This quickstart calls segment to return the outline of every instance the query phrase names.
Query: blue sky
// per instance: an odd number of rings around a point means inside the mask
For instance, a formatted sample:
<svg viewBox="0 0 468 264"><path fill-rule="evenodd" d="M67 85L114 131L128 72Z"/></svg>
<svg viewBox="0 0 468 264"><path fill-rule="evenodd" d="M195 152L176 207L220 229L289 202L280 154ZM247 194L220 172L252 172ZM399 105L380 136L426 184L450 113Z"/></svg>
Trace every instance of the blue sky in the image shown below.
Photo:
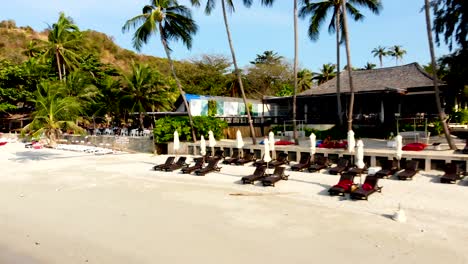
<svg viewBox="0 0 468 264"><path fill-rule="evenodd" d="M3 2L0 11L0 20L11 19L15 20L18 26L30 26L37 30L42 30L57 20L60 11L73 18L75 22L82 30L91 29L103 32L113 37L119 46L132 50L132 32L122 33L121 29L126 20L140 13L143 6L150 1L144 0L65 0L15 0ZM371 50L380 45L384 46L401 45L407 52L402 63L418 62L425 65L430 60L425 26L424 13L420 12L424 2L423 0L383 0L383 10L378 16L363 10L365 17L364 22L349 22L351 40L350 41L353 67L363 67L368 61L379 65L378 58L371 56ZM294 53L293 38L293 30L292 1L278 0L272 8L261 7L256 3L249 10L240 5L236 6L236 12L230 15L229 19L237 57L241 67L247 66L259 54L271 49L292 62ZM192 50L188 50L180 44L172 43L173 57L180 60L196 58L203 54L220 54L231 58L219 3L211 16L206 16L201 8L193 8L193 15L199 27L199 31L194 38ZM316 71L325 63L335 63L335 36L328 33L326 23L317 42L311 42L307 35L307 20L299 20L299 55L300 67ZM161 57L165 57L164 51L156 38L142 49L142 53ZM440 46L436 51L437 57L449 53L447 46ZM383 66L395 66L395 61L390 58L385 58ZM179 0L180 4L187 4L189 0ZM346 57L342 48L342 59Z"/></svg>

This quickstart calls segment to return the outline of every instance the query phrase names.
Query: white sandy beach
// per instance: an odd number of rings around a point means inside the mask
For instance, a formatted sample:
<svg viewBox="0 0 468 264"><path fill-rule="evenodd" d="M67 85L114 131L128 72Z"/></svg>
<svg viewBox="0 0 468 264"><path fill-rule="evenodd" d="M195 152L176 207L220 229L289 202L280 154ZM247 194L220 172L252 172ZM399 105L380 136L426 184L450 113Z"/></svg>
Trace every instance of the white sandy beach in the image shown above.
<svg viewBox="0 0 468 264"><path fill-rule="evenodd" d="M372 195L368 201L352 201L347 198L329 197L327 189L337 183L339 177L324 173L293 172L288 170L289 180L277 183L276 187L239 184L240 177L253 173L253 166L222 165L221 173L212 173L205 176L182 175L178 172L156 172L151 170L152 166L165 161L166 156L154 156L150 154L120 154L96 156L92 154L48 149L32 150L19 143L10 143L0 148L0 263L48 263L108 263L117 264L142 263L359 263L468 263L468 180L452 185L437 183L442 172L422 172L412 181L380 180L383 192ZM399 223L389 218L397 209L400 202L408 217L407 223Z"/></svg>

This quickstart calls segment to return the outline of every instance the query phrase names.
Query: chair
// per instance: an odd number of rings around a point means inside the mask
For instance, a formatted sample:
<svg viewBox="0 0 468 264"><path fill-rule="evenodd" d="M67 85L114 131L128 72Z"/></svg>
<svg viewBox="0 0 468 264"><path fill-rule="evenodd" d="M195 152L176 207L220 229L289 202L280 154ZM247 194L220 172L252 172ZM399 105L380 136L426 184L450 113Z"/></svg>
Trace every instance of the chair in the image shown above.
<svg viewBox="0 0 468 264"><path fill-rule="evenodd" d="M379 178L375 176L367 176L362 186L355 190L350 193L350 198L354 200L356 199L361 200L363 199L368 200L368 197L372 194L376 192L381 192L382 188L382 187L378 186L378 182Z"/></svg>
<svg viewBox="0 0 468 264"><path fill-rule="evenodd" d="M311 157L309 153L302 153L301 156L299 163L291 166L291 170L294 171L301 171L309 167L310 165L310 163Z"/></svg>
<svg viewBox="0 0 468 264"><path fill-rule="evenodd" d="M395 174L398 170L399 169L398 162L397 160L385 160L381 162L382 169L380 170L375 173L375 176L379 178L386 178L390 177Z"/></svg>
<svg viewBox="0 0 468 264"><path fill-rule="evenodd" d="M289 164L288 158L288 154L283 152L279 154L276 160L269 162L268 166L270 167L268 168L274 168L281 165L288 164Z"/></svg>
<svg viewBox="0 0 468 264"><path fill-rule="evenodd" d="M462 174L460 169L458 165L454 163L449 163L445 165L445 169L444 170L445 174L440 178L440 182L443 183L455 183L463 178L463 174Z"/></svg>
<svg viewBox="0 0 468 264"><path fill-rule="evenodd" d="M256 160L253 164L253 166L266 166L267 164L268 163L263 160L264 156L265 155L263 155L261 160ZM270 150L270 158L272 154L272 153Z"/></svg>
<svg viewBox="0 0 468 264"><path fill-rule="evenodd" d="M187 158L183 156L181 156L176 162L170 165L163 168L162 169L162 170L169 171L173 171L184 167L188 167L188 163L187 165L186 160Z"/></svg>
<svg viewBox="0 0 468 264"><path fill-rule="evenodd" d="M367 166L362 167L364 168L360 168L356 166L355 167L349 168L346 172L346 173L351 174L357 176L361 176L361 174L366 173L368 169Z"/></svg>
<svg viewBox="0 0 468 264"><path fill-rule="evenodd" d="M223 161L223 164L230 164L234 163L241 158L239 149L235 149L234 148L233 153L231 157L225 157Z"/></svg>
<svg viewBox="0 0 468 264"><path fill-rule="evenodd" d="M411 161L407 161L405 170L397 174L398 179L400 180L404 180L413 179L413 178L416 174L418 172L417 168L418 169L419 162L414 160L409 160Z"/></svg>
<svg viewBox="0 0 468 264"><path fill-rule="evenodd" d="M243 158L239 159L234 163L237 165L243 165L249 162L255 161L254 153L249 151L244 152L246 153Z"/></svg>
<svg viewBox="0 0 468 264"><path fill-rule="evenodd" d="M203 168L196 170L195 169L195 174L199 176L203 176L207 174L208 173L216 171L220 171L221 167L218 167L217 165L220 160L221 159L215 158L211 158L208 162L207 166Z"/></svg>
<svg viewBox="0 0 468 264"><path fill-rule="evenodd" d="M169 166L174 163L175 157L173 156L168 156L164 164L157 165L153 167L153 170L163 170L164 168Z"/></svg>
<svg viewBox="0 0 468 264"><path fill-rule="evenodd" d="M348 168L349 164L349 160L348 160L344 158L339 158L337 162L337 166L330 169L329 172L330 174L335 175L341 174L343 172Z"/></svg>
<svg viewBox="0 0 468 264"><path fill-rule="evenodd" d="M288 178L289 176L284 174L285 168L286 167L276 166L273 173L264 178L262 181L263 186L275 186L275 183L281 180L288 180Z"/></svg>
<svg viewBox="0 0 468 264"><path fill-rule="evenodd" d="M357 188L357 184L354 184L354 179L355 175L353 174L347 173L343 173L340 177L340 179L338 183L330 188L328 191L330 196L336 196L334 195L344 196L345 193L349 193L354 189L352 188Z"/></svg>
<svg viewBox="0 0 468 264"><path fill-rule="evenodd" d="M254 184L255 181L263 179L265 176L266 166L257 166L253 174L248 176L244 176L241 180L243 184L248 184L246 183Z"/></svg>
<svg viewBox="0 0 468 264"><path fill-rule="evenodd" d="M329 167L329 161L328 157L321 156L317 156L313 164L308 168L309 172L320 172L320 170L325 169Z"/></svg>
<svg viewBox="0 0 468 264"><path fill-rule="evenodd" d="M202 168L205 162L205 158L203 157L199 158L196 158L194 159L195 163L193 166L182 168L182 170L181 170L183 174L189 174L194 171Z"/></svg>
<svg viewBox="0 0 468 264"><path fill-rule="evenodd" d="M213 156L208 156L208 158L206 158L207 161L211 159L217 159L219 160L225 158L224 154L224 150L216 150ZM209 153L211 154L211 150ZM208 155L208 152L207 153Z"/></svg>

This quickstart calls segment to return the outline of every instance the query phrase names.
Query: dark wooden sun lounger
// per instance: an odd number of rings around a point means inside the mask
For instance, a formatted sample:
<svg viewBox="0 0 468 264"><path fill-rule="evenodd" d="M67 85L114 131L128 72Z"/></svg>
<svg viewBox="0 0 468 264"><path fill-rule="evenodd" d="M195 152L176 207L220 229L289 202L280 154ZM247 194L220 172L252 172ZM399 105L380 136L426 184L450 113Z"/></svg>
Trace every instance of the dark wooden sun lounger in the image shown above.
<svg viewBox="0 0 468 264"><path fill-rule="evenodd" d="M230 164L234 163L240 159L241 158L240 153L241 152L237 149L235 149L234 148L233 153L231 157L225 157L223 161L223 164Z"/></svg>
<svg viewBox="0 0 468 264"><path fill-rule="evenodd" d="M347 173L343 173L340 177L340 179L338 183L330 188L328 191L331 196L339 195L340 196L344 196L345 193L349 193L354 189L352 188L357 188L357 186L354 182L355 175L353 174Z"/></svg>
<svg viewBox="0 0 468 264"><path fill-rule="evenodd" d="M302 153L301 156L299 163L291 166L291 170L294 171L301 171L309 167L310 165L311 157L309 153Z"/></svg>
<svg viewBox="0 0 468 264"><path fill-rule="evenodd" d="M398 170L399 169L398 162L397 160L385 160L381 162L382 169L376 172L375 175L376 177L381 178L386 178L390 177L395 174Z"/></svg>
<svg viewBox="0 0 468 264"><path fill-rule="evenodd" d="M266 166L267 164L268 163L263 160L264 155L263 155L261 160L256 160L253 164L253 166ZM270 157L272 156L272 152L270 150Z"/></svg>
<svg viewBox="0 0 468 264"><path fill-rule="evenodd" d="M162 170L167 167L173 164L175 159L175 157L173 156L168 156L164 164L160 164L153 167L153 170Z"/></svg>
<svg viewBox="0 0 468 264"><path fill-rule="evenodd" d="M195 163L193 166L182 168L182 170L181 170L183 174L189 174L194 171L202 168L205 162L205 158L203 157L199 158L196 158L194 159Z"/></svg>
<svg viewBox="0 0 468 264"><path fill-rule="evenodd" d="M217 166L220 159L213 158L209 160L207 166L206 166L203 168L196 170L195 169L195 174L201 176L203 176L207 174L208 173L216 171L220 171L221 167L219 167Z"/></svg>
<svg viewBox="0 0 468 264"><path fill-rule="evenodd" d="M447 163L444 170L445 174L440 178L440 182L443 183L455 183L463 178L463 174L462 174L460 169L458 165L454 163Z"/></svg>
<svg viewBox="0 0 468 264"><path fill-rule="evenodd" d="M288 164L289 164L288 158L288 154L283 152L279 154L276 160L269 162L268 166L270 167L268 168L274 168L281 165Z"/></svg>
<svg viewBox="0 0 468 264"><path fill-rule="evenodd" d="M364 168L359 168L356 166L351 168L350 168L346 171L341 173L346 173L351 174L357 176L361 176L361 174L366 173L368 169L366 165Z"/></svg>
<svg viewBox="0 0 468 264"><path fill-rule="evenodd" d="M251 162L255 161L254 153L249 151L246 151L244 157L240 159L239 159L234 163L237 165L243 165L249 162Z"/></svg>
<svg viewBox="0 0 468 264"><path fill-rule="evenodd" d="M275 183L281 180L288 180L288 178L289 176L284 174L285 168L286 167L282 167L278 166L276 168L275 166L274 172L263 179L262 178L262 182L263 186L275 186Z"/></svg>
<svg viewBox="0 0 468 264"><path fill-rule="evenodd" d="M349 165L349 160L348 160L344 158L339 158L337 162L337 166L336 167L330 168L329 173L333 175L337 175L340 174L346 170L348 170L347 169Z"/></svg>
<svg viewBox="0 0 468 264"><path fill-rule="evenodd" d="M315 159L315 162L308 168L309 172L318 172L323 169L325 169L329 167L329 161L328 157L321 156L317 156Z"/></svg>
<svg viewBox="0 0 468 264"><path fill-rule="evenodd" d="M265 176L266 166L257 166L253 174L248 176L244 176L241 180L243 184L248 184L246 183L254 184L254 182L263 179Z"/></svg>
<svg viewBox="0 0 468 264"><path fill-rule="evenodd" d="M407 161L405 170L397 174L398 179L401 180L413 179L413 177L417 174L419 162L415 160L409 160L411 161Z"/></svg>
<svg viewBox="0 0 468 264"><path fill-rule="evenodd" d="M183 156L182 156L178 158L177 162L174 163L170 165L163 168L162 170L169 171L173 171L184 167L188 167L188 163L187 165L186 160L187 158Z"/></svg>
<svg viewBox="0 0 468 264"><path fill-rule="evenodd" d="M355 190L350 193L350 198L353 199L357 199L361 200L363 199L368 200L368 197L372 194L376 192L381 192L382 188L382 187L378 186L378 182L379 178L376 177L372 175L373 176L367 176L362 186Z"/></svg>

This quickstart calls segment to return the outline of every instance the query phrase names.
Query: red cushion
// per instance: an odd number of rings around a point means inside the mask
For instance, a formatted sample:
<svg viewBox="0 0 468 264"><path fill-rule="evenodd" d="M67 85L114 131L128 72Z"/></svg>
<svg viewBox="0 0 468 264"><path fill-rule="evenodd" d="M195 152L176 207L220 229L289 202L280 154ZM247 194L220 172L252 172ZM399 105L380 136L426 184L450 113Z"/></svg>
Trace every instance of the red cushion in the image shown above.
<svg viewBox="0 0 468 264"><path fill-rule="evenodd" d="M343 141L340 143L335 141L331 141L331 142L319 144L318 147L321 148L346 148L347 146L347 141Z"/></svg>
<svg viewBox="0 0 468 264"><path fill-rule="evenodd" d="M346 190L348 190L351 186L353 183L353 181L349 180L340 180L337 185L334 186L339 187L340 187Z"/></svg>
<svg viewBox="0 0 468 264"><path fill-rule="evenodd" d="M5 141L1 142L0 141L0 146L6 145L8 143Z"/></svg>
<svg viewBox="0 0 468 264"><path fill-rule="evenodd" d="M279 140L281 141L277 141L276 140L275 145L293 145L294 143L294 142L283 140Z"/></svg>
<svg viewBox="0 0 468 264"><path fill-rule="evenodd" d="M373 186L367 183L365 183L362 185L362 189L366 191L369 191L373 189Z"/></svg>
<svg viewBox="0 0 468 264"><path fill-rule="evenodd" d="M423 143L412 143L405 145L402 149L402 150L411 151L420 151L424 150L427 145Z"/></svg>

